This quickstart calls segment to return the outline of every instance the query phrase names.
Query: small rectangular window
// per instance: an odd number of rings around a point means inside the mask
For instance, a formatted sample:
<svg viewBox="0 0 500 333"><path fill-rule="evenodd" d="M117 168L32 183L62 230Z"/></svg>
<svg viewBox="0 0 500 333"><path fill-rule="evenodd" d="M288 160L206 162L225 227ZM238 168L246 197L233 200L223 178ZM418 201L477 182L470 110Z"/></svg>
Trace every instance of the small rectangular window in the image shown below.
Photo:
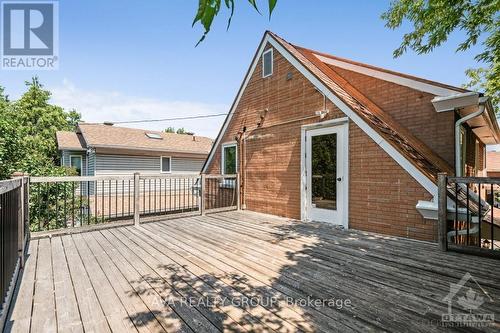
<svg viewBox="0 0 500 333"><path fill-rule="evenodd" d="M82 156L76 155L71 155L70 158L70 167L74 168L77 172L77 173L80 177L82 174Z"/></svg>
<svg viewBox="0 0 500 333"><path fill-rule="evenodd" d="M273 73L273 49L270 49L265 52L264 52L262 56L263 72L263 76L264 78L272 75Z"/></svg>
<svg viewBox="0 0 500 333"><path fill-rule="evenodd" d="M223 145L222 154L222 174L236 174L237 170L237 148L236 144L225 144L227 145Z"/></svg>
<svg viewBox="0 0 500 333"><path fill-rule="evenodd" d="M169 157L161 157L161 172L164 173L170 173L171 171L171 158Z"/></svg>

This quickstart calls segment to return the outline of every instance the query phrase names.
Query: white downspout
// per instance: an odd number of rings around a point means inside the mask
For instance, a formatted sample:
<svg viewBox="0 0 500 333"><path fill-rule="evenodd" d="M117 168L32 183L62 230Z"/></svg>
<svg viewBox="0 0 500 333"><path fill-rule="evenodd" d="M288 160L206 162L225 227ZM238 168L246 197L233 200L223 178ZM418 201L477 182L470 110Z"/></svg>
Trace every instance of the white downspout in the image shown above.
<svg viewBox="0 0 500 333"><path fill-rule="evenodd" d="M484 103L480 103L477 111L474 112L464 117L459 119L455 124L455 173L456 177L462 177L462 167L461 169L462 161L461 151L460 136L461 132L460 130L463 123L482 114L485 110L485 106Z"/></svg>

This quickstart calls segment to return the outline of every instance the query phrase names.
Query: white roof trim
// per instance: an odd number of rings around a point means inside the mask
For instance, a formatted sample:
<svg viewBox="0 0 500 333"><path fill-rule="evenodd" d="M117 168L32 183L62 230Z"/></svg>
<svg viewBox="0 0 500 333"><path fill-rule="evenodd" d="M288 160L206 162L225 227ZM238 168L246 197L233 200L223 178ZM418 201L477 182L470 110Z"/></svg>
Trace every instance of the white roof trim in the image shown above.
<svg viewBox="0 0 500 333"><path fill-rule="evenodd" d="M313 54L322 62L345 69L394 83L414 89L424 92L439 96L447 96L458 93L459 91L450 89L443 87L401 76L358 65L331 58L316 54Z"/></svg>
<svg viewBox="0 0 500 333"><path fill-rule="evenodd" d="M356 113L334 94L300 62L293 56L278 42L268 34L267 34L260 46L256 57L247 76L234 104L221 130L219 137L215 143L202 172L205 172L213 157L238 105L240 99L250 79L261 56L266 44L269 43L320 91L372 139L390 156L436 199L437 197L437 186L431 180L409 161L395 148L390 144L377 132L372 128Z"/></svg>

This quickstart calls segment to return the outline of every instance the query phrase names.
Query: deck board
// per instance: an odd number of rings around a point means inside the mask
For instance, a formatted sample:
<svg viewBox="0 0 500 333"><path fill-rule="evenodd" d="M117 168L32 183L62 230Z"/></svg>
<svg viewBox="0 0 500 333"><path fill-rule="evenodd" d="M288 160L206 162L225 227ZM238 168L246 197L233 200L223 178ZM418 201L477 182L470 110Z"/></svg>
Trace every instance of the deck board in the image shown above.
<svg viewBox="0 0 500 333"><path fill-rule="evenodd" d="M448 308L443 298L449 293L450 283L457 283L466 272L470 272L487 293L481 311L494 314L497 321L492 327L470 328L470 331L494 332L500 330L500 263L496 260L455 253L440 253L435 244L351 230L343 231L322 223L306 223L245 211L234 211L200 216L194 216L143 224L139 227L125 226L52 237L31 241L27 260L6 327L7 332L309 332L387 331L437 332L454 330L436 325ZM298 300L306 301L310 297L317 299L348 299L352 305L339 309L312 303L297 304ZM246 304L241 300L261 301L257 304Z"/></svg>

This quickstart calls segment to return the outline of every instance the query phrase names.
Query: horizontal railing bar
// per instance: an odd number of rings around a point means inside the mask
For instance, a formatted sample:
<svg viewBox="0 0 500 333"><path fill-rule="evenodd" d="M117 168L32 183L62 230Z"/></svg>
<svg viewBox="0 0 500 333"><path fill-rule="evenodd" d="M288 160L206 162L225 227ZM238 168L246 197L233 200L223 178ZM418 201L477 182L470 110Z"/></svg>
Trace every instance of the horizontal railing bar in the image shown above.
<svg viewBox="0 0 500 333"><path fill-rule="evenodd" d="M235 174L229 174L227 175L205 175L204 177L208 179L225 179L232 178L236 179L237 175Z"/></svg>
<svg viewBox="0 0 500 333"><path fill-rule="evenodd" d="M31 183L46 183L67 182L81 182L92 181L115 180L133 180L133 176L65 176L63 177L31 177L30 180Z"/></svg>
<svg viewBox="0 0 500 333"><path fill-rule="evenodd" d="M475 183L488 184L496 184L500 185L500 178L496 177L448 177L448 182L451 183L473 184Z"/></svg>
<svg viewBox="0 0 500 333"><path fill-rule="evenodd" d="M192 179L196 179L202 177L198 174L164 174L160 175L140 175L139 178L142 179L166 179L179 178L188 179L186 178Z"/></svg>
<svg viewBox="0 0 500 333"><path fill-rule="evenodd" d="M8 180L4 180L0 181L0 194L3 194L11 191L15 189L20 187L22 183L21 182L22 179L20 178L16 178L14 179Z"/></svg>

